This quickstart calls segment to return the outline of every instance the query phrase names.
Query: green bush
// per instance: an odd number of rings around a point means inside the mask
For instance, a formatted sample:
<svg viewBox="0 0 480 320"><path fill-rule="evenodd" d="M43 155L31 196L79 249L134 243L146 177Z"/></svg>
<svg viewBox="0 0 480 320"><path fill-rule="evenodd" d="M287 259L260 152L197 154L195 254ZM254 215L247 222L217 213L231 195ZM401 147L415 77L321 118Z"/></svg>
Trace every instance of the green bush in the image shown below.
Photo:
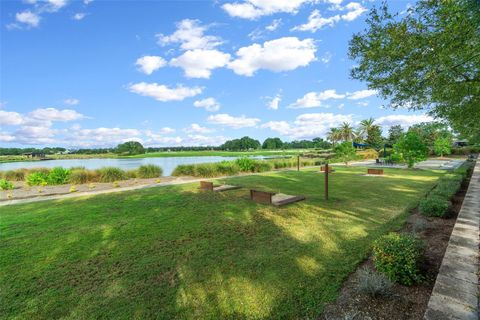
<svg viewBox="0 0 480 320"><path fill-rule="evenodd" d="M446 217L448 214L450 205L449 201L436 196L431 196L422 200L419 205L419 209L420 213L426 216L441 217Z"/></svg>
<svg viewBox="0 0 480 320"><path fill-rule="evenodd" d="M217 172L221 175L235 175L239 173L240 172L240 168L237 163L230 161L221 161L223 162L216 163L216 168Z"/></svg>
<svg viewBox="0 0 480 320"><path fill-rule="evenodd" d="M430 194L430 196L434 196L446 199L450 199L460 188L461 184L460 182L453 180L448 180L446 181L440 181L438 185L436 187Z"/></svg>
<svg viewBox="0 0 480 320"><path fill-rule="evenodd" d="M126 172L119 168L113 167L103 167L105 168L98 169L99 177L99 181L102 182L112 182L120 180L125 180L127 177Z"/></svg>
<svg viewBox="0 0 480 320"><path fill-rule="evenodd" d="M239 167L241 172L253 172L254 170L254 160L253 160L249 158L243 157L244 158L240 158L236 159L236 162Z"/></svg>
<svg viewBox="0 0 480 320"><path fill-rule="evenodd" d="M151 164L146 164L148 165L143 165L138 168L137 174L138 178L156 178L161 176L163 172L161 168L159 166Z"/></svg>
<svg viewBox="0 0 480 320"><path fill-rule="evenodd" d="M393 285L391 282L384 274L375 272L375 271L368 269L364 268L359 270L357 286L357 290L361 293L369 295L374 297L381 296L386 296L391 294Z"/></svg>
<svg viewBox="0 0 480 320"><path fill-rule="evenodd" d="M271 171L273 168L272 164L268 162L264 161L254 161L253 164L253 172L262 172Z"/></svg>
<svg viewBox="0 0 480 320"><path fill-rule="evenodd" d="M69 177L69 182L72 184L83 184L88 182L89 180L89 176L87 170L78 168L80 169L75 169L71 170Z"/></svg>
<svg viewBox="0 0 480 320"><path fill-rule="evenodd" d="M129 170L126 170L125 173L127 179L132 179L139 178L138 171L138 169L133 169Z"/></svg>
<svg viewBox="0 0 480 320"><path fill-rule="evenodd" d="M174 170L172 173L172 176L195 176L195 166L193 165L178 165Z"/></svg>
<svg viewBox="0 0 480 320"><path fill-rule="evenodd" d="M422 280L419 268L419 264L422 254L422 246L421 242L411 235L391 233L376 240L373 247L373 258L376 269L386 275L391 281L406 285L411 285Z"/></svg>
<svg viewBox="0 0 480 320"><path fill-rule="evenodd" d="M29 186L40 186L45 185L47 184L48 174L47 174L43 172L31 172L33 173L29 173L26 177L26 181Z"/></svg>
<svg viewBox="0 0 480 320"><path fill-rule="evenodd" d="M10 190L14 189L14 187L13 183L10 182L4 179L0 179L0 190Z"/></svg>
<svg viewBox="0 0 480 320"><path fill-rule="evenodd" d="M47 180L47 184L50 185L59 185L67 183L70 174L70 170L60 167L56 167L52 169L48 175Z"/></svg>
<svg viewBox="0 0 480 320"><path fill-rule="evenodd" d="M199 164L195 165L195 176L207 178L211 177L215 177L219 175L216 165L212 163L206 163L202 164Z"/></svg>

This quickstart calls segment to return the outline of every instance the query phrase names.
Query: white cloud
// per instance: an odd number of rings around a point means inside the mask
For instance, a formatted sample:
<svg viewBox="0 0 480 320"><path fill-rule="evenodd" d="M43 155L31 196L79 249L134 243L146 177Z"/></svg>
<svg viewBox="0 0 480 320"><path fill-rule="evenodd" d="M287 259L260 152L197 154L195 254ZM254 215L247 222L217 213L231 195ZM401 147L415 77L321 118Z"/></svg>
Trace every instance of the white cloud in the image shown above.
<svg viewBox="0 0 480 320"><path fill-rule="evenodd" d="M160 132L163 134L169 134L175 132L176 130L172 128L168 127L164 127L160 129Z"/></svg>
<svg viewBox="0 0 480 320"><path fill-rule="evenodd" d="M236 53L238 58L229 63L228 67L233 70L236 74L248 76L252 76L258 69L264 69L276 72L287 71L306 66L315 59L316 48L313 39L308 39L300 40L295 37L285 37L274 40L266 41L263 45L255 44L249 46L240 48Z"/></svg>
<svg viewBox="0 0 480 320"><path fill-rule="evenodd" d="M197 49L193 50L188 50L180 56L171 60L170 65L182 68L185 72L185 76L191 78L209 78L213 69L223 67L230 61L230 55L217 50L212 50Z"/></svg>
<svg viewBox="0 0 480 320"><path fill-rule="evenodd" d="M376 124L386 128L390 127L394 125L400 125L405 129L415 124L426 122L430 122L434 120L432 117L424 114L422 115L398 115L393 115L383 116L376 119Z"/></svg>
<svg viewBox="0 0 480 320"><path fill-rule="evenodd" d="M131 92L139 94L139 95L151 97L159 101L165 102L168 101L181 101L186 98L195 96L202 93L202 88L198 87L186 87L179 85L175 88L170 88L164 85L160 85L156 83L151 83L142 82L129 85L128 88Z"/></svg>
<svg viewBox="0 0 480 320"><path fill-rule="evenodd" d="M166 65L166 62L162 57L158 56L144 56L142 57L137 59L135 64L137 65L139 71L140 71L148 75L152 74L155 71Z"/></svg>
<svg viewBox="0 0 480 320"><path fill-rule="evenodd" d="M335 6L332 8L342 11L348 11L344 14L338 14L328 17L323 17L321 13L318 9L313 10L311 14L309 15L307 23L296 26L290 30L297 31L306 31L315 32L320 29L324 27L332 27L336 24L341 20L349 22L356 19L368 9L364 8L360 3L355 2L351 2L345 6L340 6L341 1L330 2Z"/></svg>
<svg viewBox="0 0 480 320"><path fill-rule="evenodd" d="M345 94L338 94L334 89L330 89L322 92L310 92L306 94L301 98L294 103L288 106L288 108L297 109L304 108L323 107L322 102L331 99L341 99L345 98ZM329 106L324 106L327 107Z"/></svg>
<svg viewBox="0 0 480 320"><path fill-rule="evenodd" d="M271 24L265 27L265 29L272 32L276 30L281 25L282 19L274 19Z"/></svg>
<svg viewBox="0 0 480 320"><path fill-rule="evenodd" d="M63 100L64 104L71 105L77 105L81 102L77 99L73 98L67 98L69 99L65 99L64 102Z"/></svg>
<svg viewBox="0 0 480 320"><path fill-rule="evenodd" d="M278 94L269 100L267 104L268 109L274 110L278 110L279 108L279 104L281 101L281 96L282 95Z"/></svg>
<svg viewBox="0 0 480 320"><path fill-rule="evenodd" d="M235 17L247 19L255 19L266 15L270 15L281 12L288 13L296 13L299 9L302 4L312 2L312 0L246 0L242 2L227 3L222 5L222 7L230 16Z"/></svg>
<svg viewBox="0 0 480 320"><path fill-rule="evenodd" d="M256 118L248 118L243 115L238 117L236 117L226 114L215 114L217 115L212 115L208 117L208 122L215 124L230 127L236 129L247 127L252 127L256 126L260 119Z"/></svg>
<svg viewBox="0 0 480 320"><path fill-rule="evenodd" d="M369 103L365 101L362 101L355 103L360 106L365 107L369 105Z"/></svg>
<svg viewBox="0 0 480 320"><path fill-rule="evenodd" d="M211 129L208 128L204 127L203 127L196 123L194 123L189 126L189 127L184 129L185 132L190 133L209 133L215 130Z"/></svg>
<svg viewBox="0 0 480 320"><path fill-rule="evenodd" d="M265 34L269 32L272 32L278 29L282 23L282 19L274 19L270 24L264 27L258 27L248 34L249 38L255 41L264 38Z"/></svg>
<svg viewBox="0 0 480 320"><path fill-rule="evenodd" d="M377 92L376 90L372 90L368 89L366 90L362 90L356 91L352 93L348 93L348 99L355 100L363 99L368 97L373 96L377 94Z"/></svg>
<svg viewBox="0 0 480 320"><path fill-rule="evenodd" d="M352 122L352 115L347 115L328 113L311 113L309 114L305 114L299 115L293 123L291 123L284 121L271 121L264 124L260 127L269 129L276 132L285 137L296 139L309 139L317 137L324 137L330 128L338 126L344 122Z"/></svg>
<svg viewBox="0 0 480 320"><path fill-rule="evenodd" d="M203 49L212 49L223 43L219 37L203 34L209 27L201 25L199 20L185 19L176 24L177 30L172 35L168 36L161 34L156 34L159 44L163 46L173 43L180 43L180 47L184 50Z"/></svg>
<svg viewBox="0 0 480 320"><path fill-rule="evenodd" d="M47 3L48 4L41 9L50 12L56 12L68 4L66 0L46 0Z"/></svg>
<svg viewBox="0 0 480 320"><path fill-rule="evenodd" d="M24 121L22 115L16 112L9 112L1 110L0 111L0 125L19 125L23 123Z"/></svg>
<svg viewBox="0 0 480 320"><path fill-rule="evenodd" d="M84 17L85 19L86 13L77 13L75 14L74 14L73 18L72 16L73 19L78 21L83 19Z"/></svg>
<svg viewBox="0 0 480 320"><path fill-rule="evenodd" d="M16 13L15 17L17 22L28 25L30 27L37 27L39 24L41 19L39 15L30 11L27 11L29 10L18 13Z"/></svg>
<svg viewBox="0 0 480 320"><path fill-rule="evenodd" d="M217 146L223 144L226 140L227 142L228 138L221 136L215 136L193 135L188 135L184 140L184 145L193 146Z"/></svg>
<svg viewBox="0 0 480 320"><path fill-rule="evenodd" d="M205 108L205 110L212 112L218 111L220 108L221 107L219 103L214 98L210 97L202 100L198 100L194 102L194 106L198 108Z"/></svg>
<svg viewBox="0 0 480 320"><path fill-rule="evenodd" d="M64 122L76 120L81 119L86 117L74 110L68 109L60 110L53 108L39 108L29 113L29 116L36 120L51 121L57 121Z"/></svg>
<svg viewBox="0 0 480 320"><path fill-rule="evenodd" d="M321 59L322 62L326 64L327 64L331 61L332 55L329 51L325 52Z"/></svg>

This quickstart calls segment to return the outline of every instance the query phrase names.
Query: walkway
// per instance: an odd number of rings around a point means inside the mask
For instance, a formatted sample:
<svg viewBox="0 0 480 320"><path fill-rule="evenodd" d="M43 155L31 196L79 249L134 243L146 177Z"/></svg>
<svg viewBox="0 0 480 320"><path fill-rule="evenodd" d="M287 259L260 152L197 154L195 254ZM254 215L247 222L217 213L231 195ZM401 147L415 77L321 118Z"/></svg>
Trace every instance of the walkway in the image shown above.
<svg viewBox="0 0 480 320"><path fill-rule="evenodd" d="M479 236L480 226L480 161L477 161L471 178L469 187L448 244L424 318L430 320L456 319L460 320L479 320L479 248L480 240Z"/></svg>

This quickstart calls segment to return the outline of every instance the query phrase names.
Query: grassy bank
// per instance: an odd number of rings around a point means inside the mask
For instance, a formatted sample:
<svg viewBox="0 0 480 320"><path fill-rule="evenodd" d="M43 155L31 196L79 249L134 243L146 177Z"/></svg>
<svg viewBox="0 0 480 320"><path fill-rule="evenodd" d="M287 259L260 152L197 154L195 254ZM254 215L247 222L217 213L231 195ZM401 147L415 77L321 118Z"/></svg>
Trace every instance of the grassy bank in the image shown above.
<svg viewBox="0 0 480 320"><path fill-rule="evenodd" d="M256 156L281 156L298 155L308 150L301 149L296 149L292 150L266 150L244 151L190 151L168 152L160 152L148 153L139 155L127 156L133 158L163 157L184 157L207 156L218 156L233 157Z"/></svg>
<svg viewBox="0 0 480 320"><path fill-rule="evenodd" d="M219 194L199 192L197 184L156 188L108 195L3 207L0 213L0 313L6 318L72 318L247 319L270 318L274 319L313 318L321 312L325 303L334 299L344 279L368 253L373 240L388 231L397 228L405 218L405 209L415 205L443 173L419 170L386 169L384 178L363 176L365 168L339 168L330 178L330 201L323 200L323 175L316 170L288 171L232 178L224 182L265 190L305 195L308 200L282 208L258 205L247 200L247 189L242 189Z"/></svg>

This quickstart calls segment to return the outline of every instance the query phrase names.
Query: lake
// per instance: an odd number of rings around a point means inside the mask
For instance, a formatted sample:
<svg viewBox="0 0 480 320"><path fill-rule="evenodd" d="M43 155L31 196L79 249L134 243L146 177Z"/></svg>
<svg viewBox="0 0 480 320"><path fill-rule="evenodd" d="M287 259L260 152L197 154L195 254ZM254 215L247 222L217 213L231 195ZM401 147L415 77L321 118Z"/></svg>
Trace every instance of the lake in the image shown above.
<svg viewBox="0 0 480 320"><path fill-rule="evenodd" d="M139 166L147 164L152 164L160 166L163 170L163 176L169 176L178 165L185 164L212 163L237 159L239 157L207 156L199 156L197 157L178 157L146 158L133 158L111 159L106 158L96 159L70 159L56 160L34 161L26 161L6 163L0 163L0 171L13 170L24 168L30 169L31 168L45 167L49 168L58 167L70 168L75 167L84 167L87 169L97 169L103 167L118 167L125 170L138 168ZM253 156L249 158L262 159L267 157L263 156Z"/></svg>

